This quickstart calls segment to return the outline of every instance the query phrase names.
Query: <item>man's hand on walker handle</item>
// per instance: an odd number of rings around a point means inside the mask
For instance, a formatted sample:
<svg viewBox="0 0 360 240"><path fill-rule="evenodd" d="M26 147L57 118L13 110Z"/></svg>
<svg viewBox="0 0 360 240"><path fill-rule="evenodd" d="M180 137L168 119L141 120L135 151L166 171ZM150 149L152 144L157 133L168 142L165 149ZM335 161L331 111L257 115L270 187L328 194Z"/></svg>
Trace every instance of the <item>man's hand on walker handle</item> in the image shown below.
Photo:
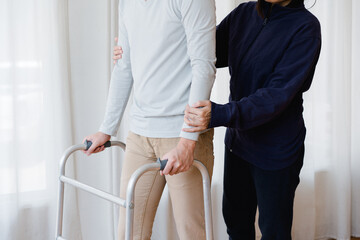
<svg viewBox="0 0 360 240"><path fill-rule="evenodd" d="M210 123L211 117L211 103L208 99L204 101L199 101L192 105L192 107L191 108L188 104L186 107L184 119L184 122L188 125L192 127L193 128L186 128L182 129L183 131L188 132L199 132L207 129Z"/></svg>
<svg viewBox="0 0 360 240"><path fill-rule="evenodd" d="M110 140L111 136L101 132L97 132L97 133L90 135L84 138L83 142L85 142L85 140L93 142L90 148L87 151L83 150L84 153L89 156L94 153L97 153L103 151L105 148L104 144L108 141Z"/></svg>
<svg viewBox="0 0 360 240"><path fill-rule="evenodd" d="M121 46L117 46L118 38L119 37L115 37L115 44L113 52L114 56L113 57L113 64L116 64L117 60L121 59L122 57L123 51Z"/></svg>
<svg viewBox="0 0 360 240"><path fill-rule="evenodd" d="M180 140L176 147L174 148L163 156L162 159L167 159L168 161L164 170L159 172L162 175L172 175L180 173L189 170L193 163L194 159L194 152L196 144L196 141L183 138L180 138Z"/></svg>

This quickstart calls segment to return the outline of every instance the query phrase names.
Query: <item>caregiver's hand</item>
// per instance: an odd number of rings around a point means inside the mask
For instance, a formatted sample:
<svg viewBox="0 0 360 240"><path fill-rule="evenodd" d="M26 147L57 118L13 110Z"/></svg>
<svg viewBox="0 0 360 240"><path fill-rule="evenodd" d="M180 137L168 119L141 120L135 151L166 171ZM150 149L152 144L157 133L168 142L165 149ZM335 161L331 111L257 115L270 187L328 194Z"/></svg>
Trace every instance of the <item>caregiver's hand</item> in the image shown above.
<svg viewBox="0 0 360 240"><path fill-rule="evenodd" d="M121 46L114 46L113 55L114 53L113 60L113 64L116 64L117 60L121 59L122 57L123 51ZM118 40L117 36L116 38L115 36L115 44L117 44Z"/></svg>
<svg viewBox="0 0 360 240"><path fill-rule="evenodd" d="M204 101L199 101L192 105L191 108L188 104L186 107L184 119L185 123L192 127L193 128L183 128L183 131L188 132L199 132L207 129L209 125L211 118L211 102L208 100Z"/></svg>

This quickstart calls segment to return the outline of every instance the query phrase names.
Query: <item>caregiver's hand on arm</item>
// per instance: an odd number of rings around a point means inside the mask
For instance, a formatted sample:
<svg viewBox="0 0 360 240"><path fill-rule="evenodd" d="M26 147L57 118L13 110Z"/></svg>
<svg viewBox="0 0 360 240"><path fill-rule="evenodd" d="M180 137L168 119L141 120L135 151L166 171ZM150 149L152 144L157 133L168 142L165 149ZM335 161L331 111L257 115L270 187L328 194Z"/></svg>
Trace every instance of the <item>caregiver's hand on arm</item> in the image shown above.
<svg viewBox="0 0 360 240"><path fill-rule="evenodd" d="M97 133L90 135L84 138L83 142L85 142L85 140L93 142L90 148L87 151L83 150L84 153L89 156L90 155L93 153L97 153L103 151L105 148L104 144L108 141L110 140L111 136L101 132L97 132Z"/></svg>
<svg viewBox="0 0 360 240"><path fill-rule="evenodd" d="M199 132L207 129L209 125L211 118L211 103L209 100L199 101L194 104L190 107L188 104L185 111L184 122L194 128L184 128L183 131L188 132Z"/></svg>
<svg viewBox="0 0 360 240"><path fill-rule="evenodd" d="M121 59L122 57L122 55L123 51L121 46L116 46L118 45L114 46L113 55L114 53L113 60L113 64L116 64L117 60ZM115 43L116 45L118 41L118 37L115 37Z"/></svg>

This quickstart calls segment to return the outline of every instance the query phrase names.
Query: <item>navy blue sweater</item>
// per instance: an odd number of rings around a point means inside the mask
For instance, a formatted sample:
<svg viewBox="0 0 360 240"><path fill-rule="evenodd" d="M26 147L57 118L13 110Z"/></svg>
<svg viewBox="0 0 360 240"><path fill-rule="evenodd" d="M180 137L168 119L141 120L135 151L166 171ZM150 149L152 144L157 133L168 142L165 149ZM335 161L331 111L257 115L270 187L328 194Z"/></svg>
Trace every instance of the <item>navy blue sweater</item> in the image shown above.
<svg viewBox="0 0 360 240"><path fill-rule="evenodd" d="M226 126L227 130L225 140L225 144L238 156L260 168L270 170L282 169L290 165L298 158L304 143L306 131L303 118L303 93L308 90L311 84L321 48L321 35L319 21L304 6L290 7L283 7L279 5L264 4L264 19L258 15L255 2L248 2L240 5L234 10L218 25L216 38L217 42L217 67L229 67L231 78L229 103L223 105L212 103L212 115L209 127Z"/></svg>

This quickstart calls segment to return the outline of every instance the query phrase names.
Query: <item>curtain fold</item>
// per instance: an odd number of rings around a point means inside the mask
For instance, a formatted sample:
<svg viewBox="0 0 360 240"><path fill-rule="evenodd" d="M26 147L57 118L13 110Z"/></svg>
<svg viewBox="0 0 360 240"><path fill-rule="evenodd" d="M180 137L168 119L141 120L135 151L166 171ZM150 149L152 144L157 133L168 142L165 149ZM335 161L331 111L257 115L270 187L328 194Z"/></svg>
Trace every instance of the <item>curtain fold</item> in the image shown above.
<svg viewBox="0 0 360 240"><path fill-rule="evenodd" d="M352 48L351 63L351 69L352 73L351 78L351 105L352 109L351 114L351 183L351 206L352 212L351 217L351 232L353 236L360 237L360 165L360 146L359 148L360 140L360 112L359 108L360 104L360 93L359 95L360 87L360 47L358 43L360 42L360 15L357 10L360 8L360 1L352 1L352 25L351 23L352 31L352 40L351 44Z"/></svg>
<svg viewBox="0 0 360 240"><path fill-rule="evenodd" d="M310 229L314 239L332 238L339 239L350 239L350 235L359 237L356 222L360 215L358 207L360 182L356 180L360 168L358 163L360 159L358 148L359 131L356 122L360 109L355 105L358 100L357 93L360 89L357 83L359 79L359 71L355 60L360 53L356 43L360 37L357 24L359 23L359 14L353 10L357 1L348 0L339 2L333 1L317 1L316 5L310 10L319 18L322 27L323 43L322 51L314 79L313 85L309 92L305 94L305 109L304 114L308 132L306 142L306 151L304 168L302 172L302 182L299 187L296 198L294 232L298 239L307 239L302 236L308 234L303 232L305 225ZM304 202L305 198L310 201Z"/></svg>

